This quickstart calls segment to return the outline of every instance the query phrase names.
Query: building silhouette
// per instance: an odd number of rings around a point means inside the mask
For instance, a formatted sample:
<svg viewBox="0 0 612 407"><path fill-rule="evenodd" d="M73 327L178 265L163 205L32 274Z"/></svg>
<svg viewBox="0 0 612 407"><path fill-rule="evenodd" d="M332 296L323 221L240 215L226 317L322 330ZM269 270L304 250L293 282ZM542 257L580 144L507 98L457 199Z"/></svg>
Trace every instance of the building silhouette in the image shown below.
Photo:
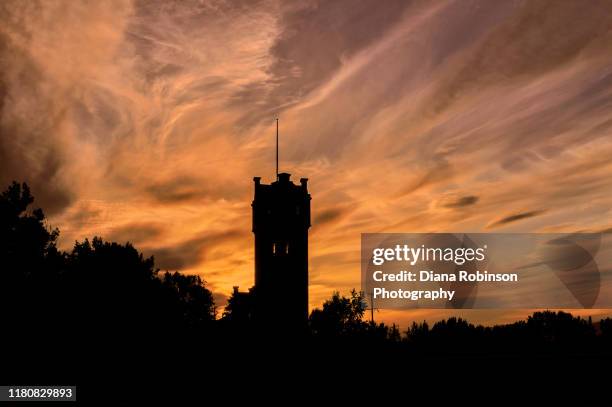
<svg viewBox="0 0 612 407"><path fill-rule="evenodd" d="M268 185L262 184L260 176L254 178L255 191L252 206L252 227L255 243L255 314L258 322L279 321L286 325L306 325L308 318L308 231L311 225L310 212L310 203L311 197L307 189L307 178L301 178L299 186L293 183L288 173L279 173L276 181Z"/></svg>

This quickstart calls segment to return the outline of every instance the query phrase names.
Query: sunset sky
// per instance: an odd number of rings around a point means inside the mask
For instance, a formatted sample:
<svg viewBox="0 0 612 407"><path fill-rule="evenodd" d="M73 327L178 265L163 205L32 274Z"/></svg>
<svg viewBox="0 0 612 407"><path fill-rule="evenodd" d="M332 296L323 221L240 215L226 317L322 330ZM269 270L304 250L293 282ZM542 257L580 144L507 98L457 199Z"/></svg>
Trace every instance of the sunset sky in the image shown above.
<svg viewBox="0 0 612 407"><path fill-rule="evenodd" d="M273 182L275 117L280 117L280 170L309 179L313 216L310 238L310 306L317 307L337 289L344 293L360 284L360 234L364 232L555 232L600 231L612 228L612 1L513 1L509 0L417 1L149 1L3 0L0 4L0 180L5 187L12 179L30 183L38 206L45 208L51 226L61 229L60 245L67 250L78 240L98 235L106 239L133 243L163 269L201 274L221 308L235 284L245 290L253 284L253 239L251 231L252 176L262 176L265 183ZM405 326L411 319L435 319L457 314L480 323L508 322L528 315L528 310L451 311L380 311L376 318ZM604 310L588 310L581 315L602 315Z"/></svg>

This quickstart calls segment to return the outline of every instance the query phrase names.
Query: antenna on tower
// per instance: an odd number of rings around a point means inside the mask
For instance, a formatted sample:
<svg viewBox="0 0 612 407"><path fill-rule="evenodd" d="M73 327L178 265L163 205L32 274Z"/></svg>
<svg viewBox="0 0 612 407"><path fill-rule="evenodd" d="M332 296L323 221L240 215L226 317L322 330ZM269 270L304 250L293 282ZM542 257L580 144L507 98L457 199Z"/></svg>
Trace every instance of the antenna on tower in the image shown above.
<svg viewBox="0 0 612 407"><path fill-rule="evenodd" d="M278 165L279 159L279 120L280 119L276 118L276 179L278 182L279 167L279 163Z"/></svg>

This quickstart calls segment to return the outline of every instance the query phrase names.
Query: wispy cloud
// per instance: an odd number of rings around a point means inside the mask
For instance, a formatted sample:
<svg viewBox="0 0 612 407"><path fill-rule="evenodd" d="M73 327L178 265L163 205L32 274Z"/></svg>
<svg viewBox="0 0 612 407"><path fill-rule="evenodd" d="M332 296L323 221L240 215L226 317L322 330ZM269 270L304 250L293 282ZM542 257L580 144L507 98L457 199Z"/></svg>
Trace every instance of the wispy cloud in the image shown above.
<svg viewBox="0 0 612 407"><path fill-rule="evenodd" d="M7 0L0 7L0 183L20 179L31 183L38 203L52 213L51 222L63 230L62 244L68 246L76 239L97 234L120 240L134 240L169 267L200 273L220 295L230 293L232 285L250 286L253 278L250 206L254 174L269 182L274 171L273 118L281 117L281 169L310 178L313 210L311 305L319 305L333 290L359 287L359 233L381 231L407 232L460 230L541 231L599 230L610 225L612 178L612 119L611 3L593 0L586 8L582 1L393 1L383 4L369 0L326 2L110 1L100 2ZM513 318L514 314L468 313L482 320ZM421 318L432 314L407 313L402 317L392 313L394 318ZM223 238L225 230L243 232Z"/></svg>

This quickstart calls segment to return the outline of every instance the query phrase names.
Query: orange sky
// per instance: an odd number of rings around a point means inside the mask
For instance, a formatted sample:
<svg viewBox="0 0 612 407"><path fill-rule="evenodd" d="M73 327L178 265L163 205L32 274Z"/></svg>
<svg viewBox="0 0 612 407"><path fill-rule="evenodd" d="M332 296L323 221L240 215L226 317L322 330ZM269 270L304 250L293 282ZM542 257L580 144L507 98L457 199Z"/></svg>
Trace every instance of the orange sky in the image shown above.
<svg viewBox="0 0 612 407"><path fill-rule="evenodd" d="M132 242L147 254L154 254L160 268L202 274L221 306L235 284L245 289L253 284L253 243L250 226L253 175L270 182L274 174L274 117L281 117L281 170L309 179L313 213L310 265L310 306L317 306L335 290L345 292L360 285L359 248L361 232L489 231L504 232L549 232L598 231L612 228L612 3L608 1L390 1L382 2L354 0L289 2L267 1L2 1L0 5L0 180L5 186L13 179L30 182L38 202L50 216L50 224L61 229L61 245L68 249L76 239L100 235L107 239ZM407 324L410 319L436 320L450 312L422 311L381 311L376 318ZM473 322L507 322L526 316L528 311L461 311ZM605 311L590 310L582 314L599 315Z"/></svg>

